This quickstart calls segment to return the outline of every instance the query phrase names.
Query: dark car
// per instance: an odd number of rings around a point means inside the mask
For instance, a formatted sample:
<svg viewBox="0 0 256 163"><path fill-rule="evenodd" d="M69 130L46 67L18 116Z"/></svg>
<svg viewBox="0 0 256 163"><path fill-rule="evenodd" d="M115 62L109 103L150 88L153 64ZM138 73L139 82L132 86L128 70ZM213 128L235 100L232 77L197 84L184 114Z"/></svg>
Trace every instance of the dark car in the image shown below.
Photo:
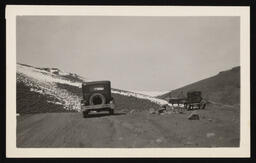
<svg viewBox="0 0 256 163"><path fill-rule="evenodd" d="M83 112L83 116L86 117L90 111L98 111L96 112L105 111L109 111L110 114L114 114L114 107L115 109L114 99L111 95L111 85L110 81L95 81L91 82L86 82L82 84L83 99L81 102L81 111Z"/></svg>

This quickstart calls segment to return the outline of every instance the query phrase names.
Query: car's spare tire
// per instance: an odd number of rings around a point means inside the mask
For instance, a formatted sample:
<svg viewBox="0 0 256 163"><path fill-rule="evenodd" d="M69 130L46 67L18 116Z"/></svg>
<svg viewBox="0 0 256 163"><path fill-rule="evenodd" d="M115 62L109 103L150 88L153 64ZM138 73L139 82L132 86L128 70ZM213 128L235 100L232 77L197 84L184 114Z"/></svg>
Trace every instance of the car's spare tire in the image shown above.
<svg viewBox="0 0 256 163"><path fill-rule="evenodd" d="M89 104L92 105L96 105L105 104L106 103L106 99L105 96L100 93L95 93L91 95L89 99Z"/></svg>

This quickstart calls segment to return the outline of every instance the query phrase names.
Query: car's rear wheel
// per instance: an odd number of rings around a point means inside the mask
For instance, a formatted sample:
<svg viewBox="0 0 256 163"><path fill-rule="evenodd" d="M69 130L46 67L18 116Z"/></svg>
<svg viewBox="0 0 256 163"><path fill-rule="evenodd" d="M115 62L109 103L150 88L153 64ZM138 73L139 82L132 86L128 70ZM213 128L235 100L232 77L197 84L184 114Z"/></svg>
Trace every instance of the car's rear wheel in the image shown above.
<svg viewBox="0 0 256 163"><path fill-rule="evenodd" d="M93 94L92 94L89 100L89 104L92 105L96 105L105 104L106 103L106 99L105 96L100 93L95 93Z"/></svg>

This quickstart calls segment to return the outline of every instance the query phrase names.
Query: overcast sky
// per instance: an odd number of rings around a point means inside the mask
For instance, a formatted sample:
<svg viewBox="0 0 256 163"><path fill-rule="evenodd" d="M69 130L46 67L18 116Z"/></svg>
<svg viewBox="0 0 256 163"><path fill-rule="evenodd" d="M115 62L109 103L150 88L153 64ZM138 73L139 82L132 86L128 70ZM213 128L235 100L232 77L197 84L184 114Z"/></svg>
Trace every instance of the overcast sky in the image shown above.
<svg viewBox="0 0 256 163"><path fill-rule="evenodd" d="M57 67L64 71L77 73L91 80L111 80L113 87L129 90L148 91L165 91L175 89L185 85L214 75L221 71L240 65L240 21L239 17L130 17L88 16L79 16L74 17L62 16L17 16L17 62L40 67Z"/></svg>

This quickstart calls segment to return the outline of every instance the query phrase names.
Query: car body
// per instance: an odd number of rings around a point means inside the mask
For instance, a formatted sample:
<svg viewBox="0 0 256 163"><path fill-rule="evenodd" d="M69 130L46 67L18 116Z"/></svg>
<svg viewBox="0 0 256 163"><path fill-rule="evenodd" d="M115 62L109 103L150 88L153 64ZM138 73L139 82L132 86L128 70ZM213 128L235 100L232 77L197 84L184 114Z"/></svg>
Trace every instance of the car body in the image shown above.
<svg viewBox="0 0 256 163"><path fill-rule="evenodd" d="M83 113L84 117L86 117L90 111L98 111L96 112L105 111L109 111L110 114L114 114L114 110L115 106L114 99L111 94L111 82L109 81L94 81L92 82L86 82L82 83L82 87L83 99L81 102L81 110Z"/></svg>

